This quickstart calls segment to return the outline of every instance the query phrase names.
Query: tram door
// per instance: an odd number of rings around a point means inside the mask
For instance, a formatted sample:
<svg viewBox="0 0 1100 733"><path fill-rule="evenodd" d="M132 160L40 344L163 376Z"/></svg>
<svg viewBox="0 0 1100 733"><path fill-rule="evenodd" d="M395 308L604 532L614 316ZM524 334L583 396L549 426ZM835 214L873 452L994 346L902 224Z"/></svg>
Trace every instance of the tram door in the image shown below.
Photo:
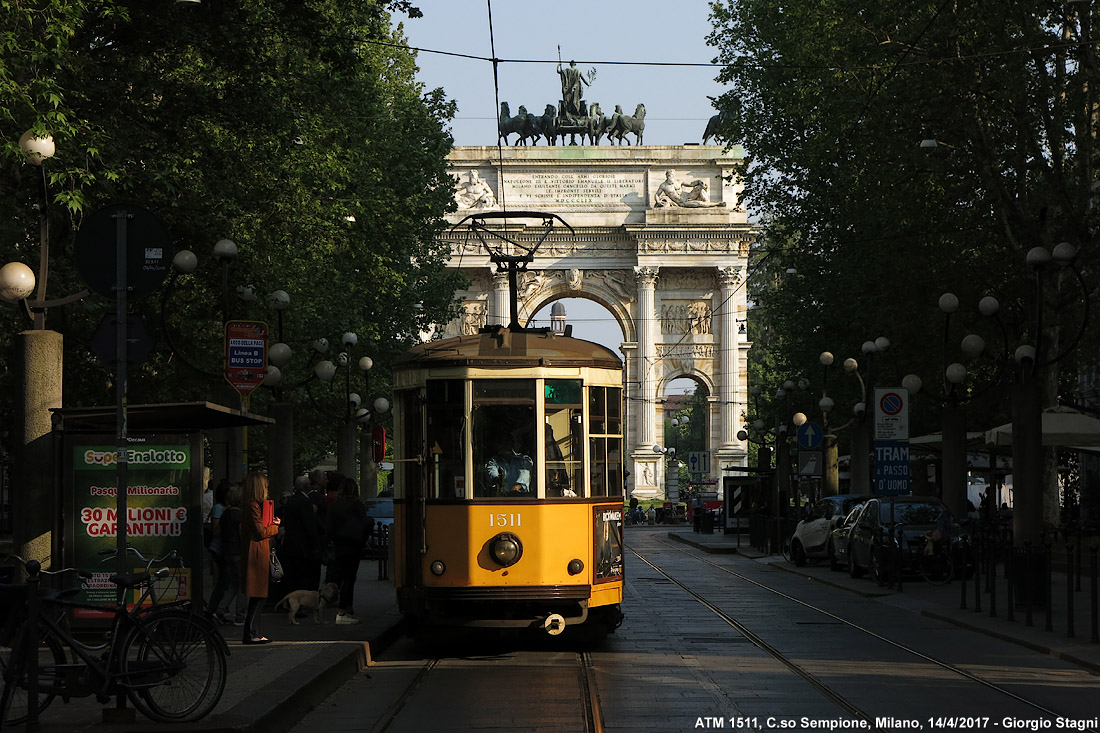
<svg viewBox="0 0 1100 733"><path fill-rule="evenodd" d="M425 443L423 435L423 400L418 390L409 390L401 393L399 416L402 423L397 427L401 432L402 455L396 456L403 473L401 484L405 502L405 516L403 524L404 542L404 583L408 586L417 586L421 583L423 535L425 503L425 484L426 462L416 460L418 456L425 456Z"/></svg>

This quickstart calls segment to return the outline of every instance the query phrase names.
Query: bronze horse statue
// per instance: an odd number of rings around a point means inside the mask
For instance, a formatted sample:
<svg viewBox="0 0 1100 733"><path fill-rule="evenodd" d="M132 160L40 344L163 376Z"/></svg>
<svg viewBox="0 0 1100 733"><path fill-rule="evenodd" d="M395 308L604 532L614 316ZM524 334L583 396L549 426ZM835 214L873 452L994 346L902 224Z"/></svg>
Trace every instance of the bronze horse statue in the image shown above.
<svg viewBox="0 0 1100 733"><path fill-rule="evenodd" d="M516 145L527 145L527 139L531 140L533 145L537 140L539 132L535 129L535 117L529 114L524 105L519 106L517 116L511 117L508 102L500 102L501 109L498 124L498 142L502 140L504 144L508 144L508 136L513 133L517 135Z"/></svg>
<svg viewBox="0 0 1100 733"><path fill-rule="evenodd" d="M588 113L586 135L591 145L599 145L602 138L607 132L608 119L602 111L598 103L593 102L589 109L589 115Z"/></svg>
<svg viewBox="0 0 1100 733"><path fill-rule="evenodd" d="M535 123L536 143L539 135L545 137L547 141L547 145L556 145L556 139L558 135L558 121L555 109L553 105L547 104L545 108L544 113L541 117L534 118Z"/></svg>
<svg viewBox="0 0 1100 733"><path fill-rule="evenodd" d="M720 112L710 117L706 126L702 139L702 144L706 145L709 138L714 138L718 143L725 120L724 112Z"/></svg>
<svg viewBox="0 0 1100 733"><path fill-rule="evenodd" d="M629 116L619 113L612 116L609 120L607 128L608 139L616 144L623 145L627 134L634 134L636 139L635 144L640 146L643 141L645 107L640 102L637 106L634 116ZM628 140L625 144L630 144Z"/></svg>

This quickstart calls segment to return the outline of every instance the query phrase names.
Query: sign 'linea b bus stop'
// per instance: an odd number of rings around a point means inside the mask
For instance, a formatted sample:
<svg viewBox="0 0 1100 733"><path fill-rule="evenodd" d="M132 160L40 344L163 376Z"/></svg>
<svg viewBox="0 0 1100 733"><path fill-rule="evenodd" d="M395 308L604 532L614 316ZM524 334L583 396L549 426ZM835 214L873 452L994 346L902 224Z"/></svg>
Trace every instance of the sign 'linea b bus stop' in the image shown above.
<svg viewBox="0 0 1100 733"><path fill-rule="evenodd" d="M260 385L266 375L267 355L268 327L266 323L249 321L228 321L225 327L225 378L238 392L244 400Z"/></svg>

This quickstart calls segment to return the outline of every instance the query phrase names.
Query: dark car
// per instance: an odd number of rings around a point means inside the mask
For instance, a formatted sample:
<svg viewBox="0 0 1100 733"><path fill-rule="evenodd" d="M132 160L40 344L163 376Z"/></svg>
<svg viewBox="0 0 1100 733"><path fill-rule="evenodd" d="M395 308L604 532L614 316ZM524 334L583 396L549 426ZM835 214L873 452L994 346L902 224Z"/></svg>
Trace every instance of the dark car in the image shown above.
<svg viewBox="0 0 1100 733"><path fill-rule="evenodd" d="M956 530L952 533L956 539L959 535L954 519L945 505L938 498L911 496L894 496L890 497L878 497L867 501L850 531L847 562L849 573L854 579L860 577L868 570L875 582L884 583L887 579L888 548L895 545L901 539L903 549L921 545L925 532L931 531L943 522ZM947 516L940 520L943 513Z"/></svg>
<svg viewBox="0 0 1100 733"><path fill-rule="evenodd" d="M797 524L791 540L791 560L798 566L805 565L807 558L832 558L834 553L830 541L832 531L848 514L855 505L867 500L870 496L846 494L824 497L808 508L806 516Z"/></svg>
<svg viewBox="0 0 1100 733"><path fill-rule="evenodd" d="M851 531L863 509L864 503L858 503L852 507L850 512L836 527L830 534L830 544L831 550L829 556L830 570L841 570L848 566L849 543Z"/></svg>

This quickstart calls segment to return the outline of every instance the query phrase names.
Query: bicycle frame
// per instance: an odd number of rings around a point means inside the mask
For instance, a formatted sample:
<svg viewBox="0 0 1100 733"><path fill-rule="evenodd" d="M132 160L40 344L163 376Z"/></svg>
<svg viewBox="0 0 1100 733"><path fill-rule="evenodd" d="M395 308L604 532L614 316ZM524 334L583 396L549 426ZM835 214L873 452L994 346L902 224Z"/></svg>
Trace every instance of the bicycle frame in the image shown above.
<svg viewBox="0 0 1100 733"><path fill-rule="evenodd" d="M39 622L55 639L70 650L74 662L54 672L72 672L68 674L45 675L39 670L41 693L75 697L94 695L102 701L121 691L139 689L150 684L138 684L126 678L140 672L122 672L121 656L135 634L141 634L145 641L159 648L161 644L149 630L147 618L156 614L178 610L191 613L186 607L191 601L178 601L165 604L156 604L151 607L136 606L127 610L124 602L113 607L114 613L106 642L102 644L89 644L75 638L68 627L65 614L40 614ZM50 600L44 605L61 610L67 608L82 608L90 610L105 610L105 606L60 600ZM84 669L91 670L98 682L94 687L89 684L93 681L84 674ZM163 659L167 655L157 654Z"/></svg>

